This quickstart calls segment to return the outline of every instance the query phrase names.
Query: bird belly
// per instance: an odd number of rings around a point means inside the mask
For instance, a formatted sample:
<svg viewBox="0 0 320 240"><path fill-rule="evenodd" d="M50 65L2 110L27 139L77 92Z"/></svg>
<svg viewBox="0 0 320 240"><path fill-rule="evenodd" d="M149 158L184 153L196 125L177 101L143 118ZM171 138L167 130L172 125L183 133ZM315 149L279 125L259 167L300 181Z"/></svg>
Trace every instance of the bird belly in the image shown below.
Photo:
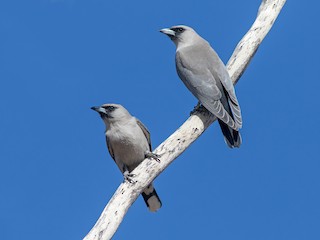
<svg viewBox="0 0 320 240"><path fill-rule="evenodd" d="M135 132L131 132L130 134L126 135L122 135L121 133L115 134L112 135L112 139L110 139L110 143L112 144L112 149L113 149L116 162L120 162L124 164L128 169L130 171L131 171L141 163L145 158L145 153L148 149L148 144L144 136L140 136L139 133ZM143 140L145 141L140 141Z"/></svg>

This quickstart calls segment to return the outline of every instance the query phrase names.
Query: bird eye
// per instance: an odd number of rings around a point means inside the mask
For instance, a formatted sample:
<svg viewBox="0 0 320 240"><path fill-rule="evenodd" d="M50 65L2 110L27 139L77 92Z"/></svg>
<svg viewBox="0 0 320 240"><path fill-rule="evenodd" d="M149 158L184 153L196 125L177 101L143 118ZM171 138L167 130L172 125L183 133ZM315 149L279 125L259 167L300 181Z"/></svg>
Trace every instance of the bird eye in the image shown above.
<svg viewBox="0 0 320 240"><path fill-rule="evenodd" d="M178 33L179 32L183 32L185 30L182 28L177 28Z"/></svg>
<svg viewBox="0 0 320 240"><path fill-rule="evenodd" d="M109 111L111 112L112 111L117 107L114 106L105 106L104 108Z"/></svg>

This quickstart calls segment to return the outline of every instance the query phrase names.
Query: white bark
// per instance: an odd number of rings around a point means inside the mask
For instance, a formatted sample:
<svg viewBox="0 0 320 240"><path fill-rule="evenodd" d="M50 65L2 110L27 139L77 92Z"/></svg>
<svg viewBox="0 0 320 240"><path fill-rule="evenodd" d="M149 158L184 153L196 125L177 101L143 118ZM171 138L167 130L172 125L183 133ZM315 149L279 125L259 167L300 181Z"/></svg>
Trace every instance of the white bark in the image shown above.
<svg viewBox="0 0 320 240"><path fill-rule="evenodd" d="M183 125L167 139L155 149L155 153L161 155L161 162L159 163L153 160L147 159L140 164L132 173L137 175L133 179L137 182L133 184L126 182L121 184L103 211L100 217L94 226L83 240L110 240L118 228L129 208L137 198L144 188L148 185L171 163L197 139L216 118L211 114L206 111L205 112L197 113L189 117ZM286 1L287 0L263 0L260 6L256 20L245 36L241 39L233 53L227 65L228 70L232 80L236 84L239 79L257 50L262 41L271 28Z"/></svg>

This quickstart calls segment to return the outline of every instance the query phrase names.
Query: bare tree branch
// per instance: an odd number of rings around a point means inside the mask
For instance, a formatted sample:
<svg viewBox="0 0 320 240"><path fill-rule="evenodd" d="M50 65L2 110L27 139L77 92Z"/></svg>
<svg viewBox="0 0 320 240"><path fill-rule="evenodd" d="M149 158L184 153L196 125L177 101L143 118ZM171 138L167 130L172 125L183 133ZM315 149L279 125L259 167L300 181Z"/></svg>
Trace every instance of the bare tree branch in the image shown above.
<svg viewBox="0 0 320 240"><path fill-rule="evenodd" d="M161 163L147 159L140 164L132 173L136 175L134 184L126 182L121 184L103 211L95 225L83 240L110 240L118 228L129 208L137 198L144 188L150 184L160 173L192 144L216 119L213 115L206 111L200 113L198 112L188 118L185 123L153 151L161 156ZM286 1L287 0L263 0L259 8L257 18L247 33L238 44L228 62L227 67L232 80L236 84L250 62L262 41L270 30Z"/></svg>

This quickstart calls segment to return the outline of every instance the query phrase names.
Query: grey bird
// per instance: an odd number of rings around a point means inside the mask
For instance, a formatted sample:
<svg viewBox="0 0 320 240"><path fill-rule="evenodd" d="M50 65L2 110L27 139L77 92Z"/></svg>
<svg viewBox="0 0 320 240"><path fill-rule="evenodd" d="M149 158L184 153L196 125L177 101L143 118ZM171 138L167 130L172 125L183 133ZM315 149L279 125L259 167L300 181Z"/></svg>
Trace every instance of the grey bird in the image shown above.
<svg viewBox="0 0 320 240"><path fill-rule="evenodd" d="M153 158L159 161L157 154L152 153L150 134L146 127L138 119L134 117L122 106L118 104L106 104L96 107L92 107L91 109L99 113L106 126L105 136L108 149L111 156L112 157L127 181L132 182L133 175L130 172L136 168L145 158ZM142 192L142 196L150 211L155 212L160 208L162 204L152 183Z"/></svg>
<svg viewBox="0 0 320 240"><path fill-rule="evenodd" d="M200 36L190 27L182 25L170 27L159 30L170 38L176 45L176 51L175 60L177 73L182 81L191 92L200 102L197 106L201 104L209 111L217 117L226 143L230 148L239 147L242 141L239 130L242 126L242 120L240 107L237 99L232 81L225 66L217 54L212 48L208 42Z"/></svg>

